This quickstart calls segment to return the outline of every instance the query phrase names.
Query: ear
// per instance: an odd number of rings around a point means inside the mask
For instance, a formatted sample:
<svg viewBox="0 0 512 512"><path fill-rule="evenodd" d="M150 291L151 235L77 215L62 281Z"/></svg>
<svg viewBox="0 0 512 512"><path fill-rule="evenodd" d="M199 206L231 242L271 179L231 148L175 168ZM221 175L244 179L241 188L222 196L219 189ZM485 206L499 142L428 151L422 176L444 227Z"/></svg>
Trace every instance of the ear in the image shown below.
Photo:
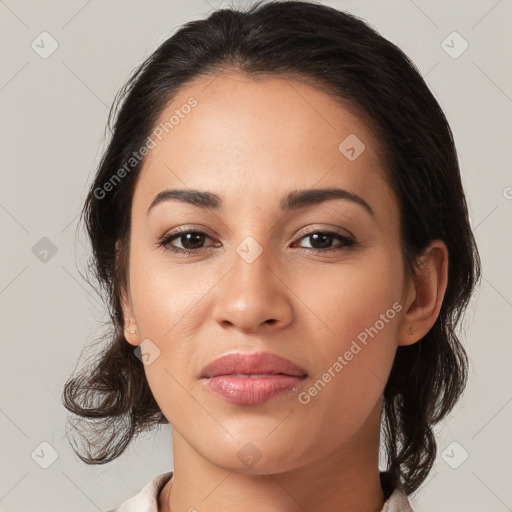
<svg viewBox="0 0 512 512"><path fill-rule="evenodd" d="M402 319L398 335L398 345L410 345L422 339L433 326L438 317L446 290L448 278L448 250L444 242L440 240L434 240L425 250L419 260L416 273L411 280L404 309L406 312Z"/></svg>
<svg viewBox="0 0 512 512"><path fill-rule="evenodd" d="M129 293L124 290L121 293L121 303L123 314L124 326L124 334L126 341L130 344L137 347L140 343L138 330L133 310L131 299Z"/></svg>
<svg viewBox="0 0 512 512"><path fill-rule="evenodd" d="M134 346L138 346L140 344L139 335L134 313L129 286L129 279L125 279L126 287L123 283L120 287L120 299L123 316L123 329L125 338L128 343ZM116 244L116 265L119 258L120 249L119 241Z"/></svg>

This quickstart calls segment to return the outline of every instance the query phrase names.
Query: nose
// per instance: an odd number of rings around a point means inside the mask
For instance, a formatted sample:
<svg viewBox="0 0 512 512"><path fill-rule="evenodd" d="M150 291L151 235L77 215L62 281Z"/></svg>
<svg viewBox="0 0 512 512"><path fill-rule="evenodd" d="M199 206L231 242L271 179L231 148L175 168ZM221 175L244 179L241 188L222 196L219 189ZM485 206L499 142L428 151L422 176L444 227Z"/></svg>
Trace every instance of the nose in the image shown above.
<svg viewBox="0 0 512 512"><path fill-rule="evenodd" d="M285 327L292 321L293 313L291 298L292 293L286 283L286 278L278 265L272 263L264 250L254 261L246 260L238 254L234 256L232 264L224 278L217 284L212 314L215 321L223 327L233 326L245 333L255 333L267 328L277 329Z"/></svg>

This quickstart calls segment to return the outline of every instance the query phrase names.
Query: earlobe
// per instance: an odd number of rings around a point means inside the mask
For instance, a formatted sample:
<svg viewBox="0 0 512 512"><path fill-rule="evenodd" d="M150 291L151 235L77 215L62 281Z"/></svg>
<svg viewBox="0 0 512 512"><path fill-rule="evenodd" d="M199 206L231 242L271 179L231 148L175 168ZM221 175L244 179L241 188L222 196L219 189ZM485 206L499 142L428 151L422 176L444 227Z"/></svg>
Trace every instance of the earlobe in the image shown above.
<svg viewBox="0 0 512 512"><path fill-rule="evenodd" d="M126 330L125 328L125 338L128 343L134 346L138 346L139 344L139 340L138 335L136 329L131 328L127 328Z"/></svg>
<svg viewBox="0 0 512 512"><path fill-rule="evenodd" d="M416 275L413 279L413 290L414 298L410 303L401 324L398 335L398 345L410 345L422 339L432 327L437 319L443 302L448 280L448 250L444 242L440 240L434 240L425 250L418 263Z"/></svg>

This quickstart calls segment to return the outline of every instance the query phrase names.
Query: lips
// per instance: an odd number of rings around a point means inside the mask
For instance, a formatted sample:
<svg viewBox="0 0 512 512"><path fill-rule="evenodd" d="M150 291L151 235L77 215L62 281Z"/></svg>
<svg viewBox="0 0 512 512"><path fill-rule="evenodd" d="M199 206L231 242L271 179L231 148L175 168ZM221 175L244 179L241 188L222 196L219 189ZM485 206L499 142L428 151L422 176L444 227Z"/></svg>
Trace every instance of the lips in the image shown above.
<svg viewBox="0 0 512 512"><path fill-rule="evenodd" d="M268 352L260 352L256 353L233 353L222 356L209 363L202 371L201 378L210 378L225 375L229 375L243 378L256 377L265 377L279 375L285 375L297 377L303 377L307 376L307 372L302 368L289 360Z"/></svg>
<svg viewBox="0 0 512 512"><path fill-rule="evenodd" d="M234 353L226 355L214 360L204 368L201 376L206 388L226 401L244 406L254 406L261 405L280 396L296 392L304 383L307 378L305 370L294 363L277 355L265 352L258 353Z"/></svg>

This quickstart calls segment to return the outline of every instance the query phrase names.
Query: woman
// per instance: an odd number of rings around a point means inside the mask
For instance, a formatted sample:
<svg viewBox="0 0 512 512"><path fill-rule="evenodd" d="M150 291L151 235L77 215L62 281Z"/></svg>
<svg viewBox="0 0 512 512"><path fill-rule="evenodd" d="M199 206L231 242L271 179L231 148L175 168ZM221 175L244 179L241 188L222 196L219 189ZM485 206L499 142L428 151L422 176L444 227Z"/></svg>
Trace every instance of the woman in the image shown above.
<svg viewBox="0 0 512 512"><path fill-rule="evenodd" d="M173 471L157 476L116 511L288 511L311 510L384 511L411 510L408 498L426 478L437 454L433 427L451 411L466 385L467 357L455 331L480 275L480 261L469 221L453 138L444 114L413 64L398 48L354 16L312 2L259 2L244 12L225 8L179 29L139 67L118 96L112 135L82 211L93 249L93 268L109 302L113 331L101 357L66 384L63 397L66 407L89 423L78 427L83 444L74 449L89 464L103 464L119 456L137 434L163 422L173 425ZM378 461L381 444L386 460Z"/></svg>

